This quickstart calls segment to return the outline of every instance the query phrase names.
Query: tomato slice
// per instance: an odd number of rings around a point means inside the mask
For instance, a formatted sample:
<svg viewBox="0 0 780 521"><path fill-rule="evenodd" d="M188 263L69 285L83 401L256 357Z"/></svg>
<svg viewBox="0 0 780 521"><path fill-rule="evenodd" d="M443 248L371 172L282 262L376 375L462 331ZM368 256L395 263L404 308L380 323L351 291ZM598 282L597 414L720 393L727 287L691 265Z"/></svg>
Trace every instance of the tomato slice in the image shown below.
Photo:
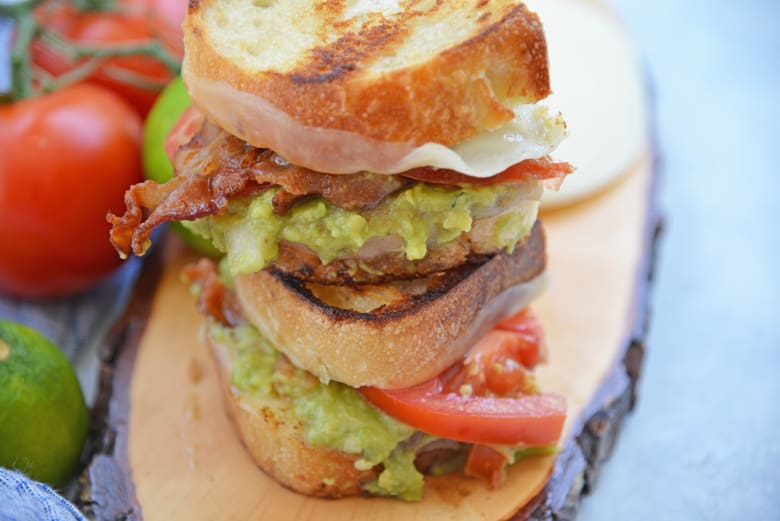
<svg viewBox="0 0 780 521"><path fill-rule="evenodd" d="M477 178L468 176L453 170L428 167L417 168L401 173L402 176L428 183L438 184L486 186L499 184L518 183L536 180L542 180L561 179L573 171L573 166L568 163L554 161L548 157L537 159L528 159L515 164L498 174L487 178Z"/></svg>
<svg viewBox="0 0 780 521"><path fill-rule="evenodd" d="M566 407L564 398L554 394L537 393L531 370L539 359L539 350L543 340L542 328L536 318L529 310L525 310L498 324L482 338L462 360L433 379L414 387L397 390L385 390L369 387L360 388L364 397L387 414L421 431L445 438L478 444L540 447L555 444L560 437L565 419Z"/></svg>
<svg viewBox="0 0 780 521"><path fill-rule="evenodd" d="M535 381L530 371L534 368L541 358L540 354L544 341L543 331L540 323L532 313L526 308L514 316L504 320L476 342L462 362L449 370L443 376L446 390L456 392L464 385L468 385L471 392L481 396L488 394L499 396L516 396L521 393L530 394L536 391Z"/></svg>
<svg viewBox="0 0 780 521"><path fill-rule="evenodd" d="M474 477L480 477L488 480L493 488L499 488L505 480L506 476L506 464L508 460L507 455L490 447L482 445L474 445L470 448L464 469L464 475Z"/></svg>
<svg viewBox="0 0 780 521"><path fill-rule="evenodd" d="M546 357L543 329L539 320L526 308L517 314L498 323L495 328L499 330L516 332L516 348L517 358L526 368L531 369L537 365L540 361L545 361Z"/></svg>
<svg viewBox="0 0 780 521"><path fill-rule="evenodd" d="M399 390L383 390L371 387L360 388L361 392L368 401L389 415L421 431L440 437L469 443L537 447L555 444L561 436L566 413L565 399L559 395L542 393L517 397L466 396L456 392L443 392L442 382L438 378L411 388Z"/></svg>

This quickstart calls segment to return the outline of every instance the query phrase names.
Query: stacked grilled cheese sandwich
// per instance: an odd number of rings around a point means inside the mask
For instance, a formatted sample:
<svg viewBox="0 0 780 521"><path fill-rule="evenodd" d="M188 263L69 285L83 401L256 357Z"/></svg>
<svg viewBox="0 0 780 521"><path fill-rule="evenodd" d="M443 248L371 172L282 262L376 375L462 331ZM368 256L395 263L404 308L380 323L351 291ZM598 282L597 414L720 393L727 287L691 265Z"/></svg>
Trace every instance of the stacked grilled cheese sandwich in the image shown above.
<svg viewBox="0 0 780 521"><path fill-rule="evenodd" d="M182 73L193 103L168 140L177 176L163 186L147 181L128 190L124 216L111 216L113 242L122 255L145 253L152 229L165 221L182 220L226 254L219 267L205 260L185 272L198 289L198 305L207 316L203 336L217 361L227 408L249 452L261 468L285 486L305 494L329 497L370 494L420 499L426 474L461 472L501 486L506 468L519 458L554 451L566 417L563 398L538 390L532 370L546 355L541 326L527 307L545 287L545 238L537 213L543 187L558 184L572 169L549 156L566 134L563 119L540 102L550 93L545 38L540 20L520 2L507 0L431 1L200 0L191 2L184 26L186 54Z"/></svg>

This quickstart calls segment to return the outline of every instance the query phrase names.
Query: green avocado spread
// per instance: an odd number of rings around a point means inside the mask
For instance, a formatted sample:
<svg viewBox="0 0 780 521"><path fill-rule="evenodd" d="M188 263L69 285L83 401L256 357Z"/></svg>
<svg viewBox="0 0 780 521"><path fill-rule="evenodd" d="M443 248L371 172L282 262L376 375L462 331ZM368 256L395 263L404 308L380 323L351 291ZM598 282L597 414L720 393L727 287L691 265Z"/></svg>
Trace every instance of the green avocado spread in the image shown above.
<svg viewBox="0 0 780 521"><path fill-rule="evenodd" d="M255 397L261 400L276 400L290 421L299 422L307 444L313 447L328 448L359 456L354 465L361 470L367 470L381 464L382 470L376 479L363 485L363 489L370 494L396 497L409 501L419 500L422 496L424 477L415 467L417 451L438 438L418 432L413 428L390 417L371 405L353 388L334 381L324 384L309 373L294 366L284 357L252 326L247 325L230 328L211 321L208 333L215 345L224 346L232 362L231 383L233 390L250 399ZM493 446L497 450L505 452L510 465L523 458L553 454L557 452L556 446L527 448ZM450 459L437 463L426 472L432 475L440 475L461 471L465 465L466 452L459 452ZM323 482L333 484L333 478L324 478Z"/></svg>
<svg viewBox="0 0 780 521"><path fill-rule="evenodd" d="M429 247L445 245L470 230L475 219L488 215L507 201L511 201L512 211L505 214L497 224L493 238L495 249L511 249L527 235L535 220L540 190L529 190L529 199L520 204L514 200L518 189L516 185L501 185L478 187L455 187L417 183L385 199L375 208L359 211L351 211L340 208L319 197L300 202L281 216L273 212L272 200L279 188L269 189L255 198L231 201L225 214L206 217L186 223L187 227L212 241L215 247L227 254L229 269L234 274L254 272L264 268L278 256L279 242L283 240L304 245L316 253L324 265L336 259L354 256L369 239L376 237L397 236L403 241L403 253L410 262L424 258Z"/></svg>
<svg viewBox="0 0 780 521"><path fill-rule="evenodd" d="M233 359L231 382L235 389L248 396L256 396L262 399L275 398L289 401L288 415L301 422L306 442L312 447L326 447L361 456L355 463L356 468L367 470L381 463L384 469L375 481L365 485L365 489L372 494L394 496L407 500L417 500L422 496L423 476L414 466L415 447L406 447L402 444L416 432L413 428L397 421L370 405L354 388L332 381L325 385L310 374L284 361L277 350L252 326L225 327L213 322L208 330L216 344L229 347Z"/></svg>

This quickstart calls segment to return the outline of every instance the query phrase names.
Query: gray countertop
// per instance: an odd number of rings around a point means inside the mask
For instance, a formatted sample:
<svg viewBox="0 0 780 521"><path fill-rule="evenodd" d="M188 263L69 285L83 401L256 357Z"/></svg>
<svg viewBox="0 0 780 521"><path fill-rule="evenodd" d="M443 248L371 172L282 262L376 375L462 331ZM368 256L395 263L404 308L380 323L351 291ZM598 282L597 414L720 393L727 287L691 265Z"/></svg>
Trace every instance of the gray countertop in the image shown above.
<svg viewBox="0 0 780 521"><path fill-rule="evenodd" d="M780 2L772 0L737 2L660 0L653 2L613 0L645 58L655 86L656 121L663 166L661 201L666 220L653 294L653 314L637 409L627 419L610 462L606 466L594 494L585 500L578 519L582 521L607 520L699 520L780 519L780 293L780 166Z"/></svg>

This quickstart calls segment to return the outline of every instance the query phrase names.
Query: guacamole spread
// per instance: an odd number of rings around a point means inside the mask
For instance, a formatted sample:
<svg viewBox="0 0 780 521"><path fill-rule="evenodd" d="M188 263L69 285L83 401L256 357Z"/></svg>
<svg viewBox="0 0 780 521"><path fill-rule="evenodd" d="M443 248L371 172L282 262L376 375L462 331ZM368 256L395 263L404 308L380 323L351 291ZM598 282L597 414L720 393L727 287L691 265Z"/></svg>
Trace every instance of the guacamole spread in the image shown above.
<svg viewBox="0 0 780 521"><path fill-rule="evenodd" d="M292 419L301 422L306 441L310 446L330 448L361 456L355 463L356 468L368 469L382 463L384 469L375 481L365 485L366 490L372 494L394 496L407 500L418 500L422 495L423 477L414 465L416 447L406 447L404 442L416 432L413 428L397 421L370 405L354 388L332 381L325 385L308 373L288 363L280 365L280 354L253 326L225 327L213 322L208 330L215 343L230 347L233 360L231 383L239 392L259 397L288 399L290 404L288 412Z"/></svg>
<svg viewBox="0 0 780 521"><path fill-rule="evenodd" d="M493 239L495 250L504 249L511 251L529 232L535 220L541 188L528 191L529 200L516 201L518 185L500 185L480 187L455 187L418 183L385 199L375 209L352 211L340 208L319 197L300 202L282 216L273 212L272 199L280 188L270 189L252 199L235 200L231 202L225 214L205 217L185 224L192 230L211 240L216 247L227 254L229 268L233 274L250 273L263 269L278 256L279 242L283 240L304 245L317 254L324 265L334 260L354 256L369 239L376 237L398 236L403 242L403 252L409 261L423 259L431 246L442 246L457 239L462 233L470 231L474 220L490 215L510 201L512 209L497 222Z"/></svg>

